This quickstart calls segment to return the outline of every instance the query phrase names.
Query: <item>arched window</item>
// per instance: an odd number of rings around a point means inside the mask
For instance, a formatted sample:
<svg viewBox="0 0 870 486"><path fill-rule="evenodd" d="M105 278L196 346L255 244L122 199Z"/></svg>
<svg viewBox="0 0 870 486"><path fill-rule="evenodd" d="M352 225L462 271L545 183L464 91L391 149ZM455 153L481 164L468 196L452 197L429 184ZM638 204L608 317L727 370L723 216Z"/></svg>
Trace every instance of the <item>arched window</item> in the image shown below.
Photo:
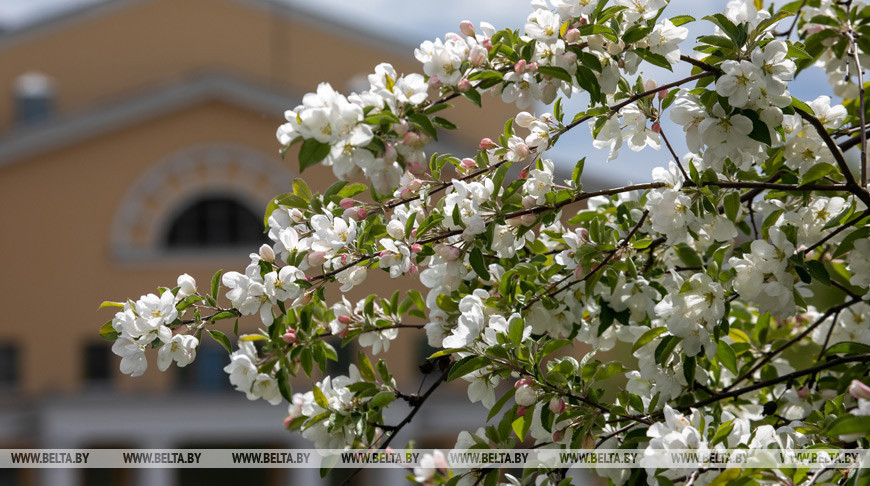
<svg viewBox="0 0 870 486"><path fill-rule="evenodd" d="M259 245L267 241L263 231L262 219L245 205L232 197L220 196L208 196L196 200L180 211L169 224L165 239L166 247L172 249L213 249L243 247L253 250Z"/></svg>

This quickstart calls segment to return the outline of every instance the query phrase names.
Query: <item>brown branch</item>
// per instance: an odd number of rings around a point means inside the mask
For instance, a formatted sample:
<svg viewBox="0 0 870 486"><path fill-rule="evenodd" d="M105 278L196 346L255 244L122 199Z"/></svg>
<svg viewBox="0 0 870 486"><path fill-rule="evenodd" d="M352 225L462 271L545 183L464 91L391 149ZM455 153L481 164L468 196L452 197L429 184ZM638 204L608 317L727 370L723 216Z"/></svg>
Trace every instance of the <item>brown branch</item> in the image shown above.
<svg viewBox="0 0 870 486"><path fill-rule="evenodd" d="M809 252L822 245L846 229L854 225L861 220L869 216L870 216L870 209L863 212L858 216L840 226L834 231L825 236L823 239L802 251L802 254L806 255Z"/></svg>

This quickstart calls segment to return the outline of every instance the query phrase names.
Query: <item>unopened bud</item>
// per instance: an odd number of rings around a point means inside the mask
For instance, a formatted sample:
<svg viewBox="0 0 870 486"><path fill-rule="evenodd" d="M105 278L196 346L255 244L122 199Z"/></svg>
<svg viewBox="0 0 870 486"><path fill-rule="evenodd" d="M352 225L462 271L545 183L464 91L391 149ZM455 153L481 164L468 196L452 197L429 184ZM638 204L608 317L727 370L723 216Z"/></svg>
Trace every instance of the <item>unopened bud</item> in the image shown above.
<svg viewBox="0 0 870 486"><path fill-rule="evenodd" d="M524 128L528 128L530 124L534 121L536 121L536 117L525 111L521 111L523 112L518 113L515 118L516 124Z"/></svg>
<svg viewBox="0 0 870 486"><path fill-rule="evenodd" d="M403 145L410 147L414 147L418 146L420 139L417 133L413 132L414 131L410 131L404 134L403 141Z"/></svg>
<svg viewBox="0 0 870 486"><path fill-rule="evenodd" d="M411 264L407 272L407 274L413 277L416 277L419 273L419 267L415 264Z"/></svg>
<svg viewBox="0 0 870 486"><path fill-rule="evenodd" d="M800 388L797 393L798 397L802 400L806 399L811 393L811 391L808 387L804 386L804 387Z"/></svg>
<svg viewBox="0 0 870 486"><path fill-rule="evenodd" d="M494 149L498 146L497 145L494 141L489 138L486 138L482 139L479 145L479 149L482 150L487 150Z"/></svg>
<svg viewBox="0 0 870 486"><path fill-rule="evenodd" d="M473 25L469 20L465 20L460 23L460 32L464 35L470 37L475 37L475 30Z"/></svg>
<svg viewBox="0 0 870 486"><path fill-rule="evenodd" d="M573 275L576 280L580 280L583 276L585 272L582 266L578 266L574 268Z"/></svg>
<svg viewBox="0 0 870 486"><path fill-rule="evenodd" d="M440 88L443 84L437 75L432 75L429 79L428 83L429 87L436 88Z"/></svg>
<svg viewBox="0 0 870 486"><path fill-rule="evenodd" d="M422 163L418 161L412 161L407 163L407 169L413 174L418 176L424 174L426 169Z"/></svg>
<svg viewBox="0 0 870 486"><path fill-rule="evenodd" d="M455 261L459 259L461 253L459 249L455 247L447 245L441 245L436 248L436 254L442 258L448 261Z"/></svg>
<svg viewBox="0 0 870 486"><path fill-rule="evenodd" d="M559 430L554 432L552 436L554 442L558 442L562 440L564 437L564 430Z"/></svg>
<svg viewBox="0 0 870 486"><path fill-rule="evenodd" d="M662 100L666 99L669 93L669 89L665 89L660 91L657 93L658 100Z"/></svg>
<svg viewBox="0 0 870 486"><path fill-rule="evenodd" d="M536 219L537 219L535 215L533 214L525 214L520 217L521 224L524 226L530 226L535 223Z"/></svg>
<svg viewBox="0 0 870 486"><path fill-rule="evenodd" d="M526 413L527 407L523 406L519 406L521 407L518 407L516 415L519 416L524 416Z"/></svg>
<svg viewBox="0 0 870 486"><path fill-rule="evenodd" d="M273 263L275 259L275 255L274 251L271 246L267 245L268 244L263 244L259 250L259 255L261 259L269 263Z"/></svg>
<svg viewBox="0 0 870 486"><path fill-rule="evenodd" d="M282 335L282 340L287 343L289 344L293 344L297 341L297 336L295 330L291 329L288 329L286 333Z"/></svg>
<svg viewBox="0 0 870 486"><path fill-rule="evenodd" d="M404 237L404 226L401 221L393 219L386 226L386 230L389 236L396 240L402 240Z"/></svg>
<svg viewBox="0 0 870 486"><path fill-rule="evenodd" d="M488 57L487 49L480 45L475 45L470 49L469 54L469 60L472 66L478 67L486 61Z"/></svg>
<svg viewBox="0 0 870 486"><path fill-rule="evenodd" d="M658 86L656 82L652 79L647 79L644 83L644 87L645 91L649 91L654 90Z"/></svg>
<svg viewBox="0 0 870 486"><path fill-rule="evenodd" d="M514 65L514 69L515 73L520 75L525 73L527 70L527 62L523 59L521 59Z"/></svg>
<svg viewBox="0 0 870 486"><path fill-rule="evenodd" d="M357 205L356 201L350 198L345 198L340 201L340 204L341 208L346 210L351 208Z"/></svg>
<svg viewBox="0 0 870 486"><path fill-rule="evenodd" d="M460 167L467 170L476 168L477 164L475 160L470 158L463 158L460 163Z"/></svg>
<svg viewBox="0 0 870 486"><path fill-rule="evenodd" d="M651 126L651 130L655 133L661 133L661 129L660 124L659 122L654 122Z"/></svg>
<svg viewBox="0 0 870 486"><path fill-rule="evenodd" d="M488 51L490 51L493 49L493 45L491 39L489 38L484 38L481 43L484 48Z"/></svg>
<svg viewBox="0 0 870 486"><path fill-rule="evenodd" d="M529 209L535 206L537 202L537 200L534 196L528 195L527 195L523 197L522 201L522 205L525 209Z"/></svg>
<svg viewBox="0 0 870 486"><path fill-rule="evenodd" d="M537 400L537 391L529 386L522 386L518 388L514 397L516 403L522 406L530 406L535 404Z"/></svg>
<svg viewBox="0 0 870 486"><path fill-rule="evenodd" d="M524 169L517 175L518 179L523 180L527 179L529 174L529 173L528 169Z"/></svg>
<svg viewBox="0 0 870 486"><path fill-rule="evenodd" d="M518 380L514 383L514 385L515 389L519 389L520 387L532 385L533 381L531 378L522 378Z"/></svg>
<svg viewBox="0 0 870 486"><path fill-rule="evenodd" d="M342 315L337 318L337 319L340 323L344 325L348 325L352 323L353 321L351 317L346 315Z"/></svg>
<svg viewBox="0 0 870 486"><path fill-rule="evenodd" d="M288 213L291 219L292 220L296 223L301 223L304 219L304 215L301 210L300 210L296 208L292 208L288 210Z"/></svg>
<svg viewBox="0 0 870 486"><path fill-rule="evenodd" d="M517 156L519 160L523 160L531 153L529 147L524 143L517 143L512 150Z"/></svg>
<svg viewBox="0 0 870 486"><path fill-rule="evenodd" d="M411 245L411 249L410 247L412 253L418 253L422 251L422 245L418 243L415 243Z"/></svg>
<svg viewBox="0 0 870 486"><path fill-rule="evenodd" d="M581 17L577 23L578 26L588 25L588 20L584 17L582 19Z"/></svg>
<svg viewBox="0 0 870 486"><path fill-rule="evenodd" d="M386 145L384 156L384 160L386 164L391 164L397 160L398 154L396 148L392 145Z"/></svg>
<svg viewBox="0 0 870 486"><path fill-rule="evenodd" d="M539 66L537 62L533 62L528 65L528 71L534 73L538 71L538 68Z"/></svg>
<svg viewBox="0 0 870 486"><path fill-rule="evenodd" d="M367 217L369 213L365 208L359 208L357 212L356 219L359 221L365 220Z"/></svg>
<svg viewBox="0 0 870 486"><path fill-rule="evenodd" d="M624 49L624 42L620 41L616 42L609 42L606 49L609 54L614 55L619 55Z"/></svg>
<svg viewBox="0 0 870 486"><path fill-rule="evenodd" d="M379 253L379 257L383 258L391 255L392 253L392 252L388 250L384 250Z"/></svg>
<svg viewBox="0 0 870 486"><path fill-rule="evenodd" d="M578 42L581 37L579 30L575 28L567 30L564 36L565 42L570 43L574 43Z"/></svg>
<svg viewBox="0 0 870 486"><path fill-rule="evenodd" d="M393 131L395 131L398 136L402 137L409 130L409 126L406 121L403 121L399 123L394 123L392 126ZM388 146L388 150L392 146ZM385 157L386 159L386 154Z"/></svg>
<svg viewBox="0 0 870 486"><path fill-rule="evenodd" d="M468 79L462 79L457 83L457 87L460 92L464 93L469 91L472 89L472 85Z"/></svg>
<svg viewBox="0 0 870 486"><path fill-rule="evenodd" d="M624 60L620 59L617 63L618 67L622 69L624 69L626 65Z"/></svg>
<svg viewBox="0 0 870 486"><path fill-rule="evenodd" d="M565 404L564 400L560 398L561 399L554 399L550 401L549 406L550 411L555 414L559 414L564 412L565 408Z"/></svg>
<svg viewBox="0 0 870 486"><path fill-rule="evenodd" d="M410 191L415 192L415 193L419 191L423 184L421 180L415 178L409 182L407 187Z"/></svg>
<svg viewBox="0 0 870 486"><path fill-rule="evenodd" d="M849 394L856 398L866 400L870 400L870 387L858 380L852 380L852 381L848 389Z"/></svg>
<svg viewBox="0 0 870 486"><path fill-rule="evenodd" d="M285 428L289 428L293 420L293 417L289 416L288 416L284 418L282 423Z"/></svg>
<svg viewBox="0 0 870 486"><path fill-rule="evenodd" d="M316 251L308 254L307 259L308 264L313 267L317 267L323 265L326 259L325 253L321 251Z"/></svg>

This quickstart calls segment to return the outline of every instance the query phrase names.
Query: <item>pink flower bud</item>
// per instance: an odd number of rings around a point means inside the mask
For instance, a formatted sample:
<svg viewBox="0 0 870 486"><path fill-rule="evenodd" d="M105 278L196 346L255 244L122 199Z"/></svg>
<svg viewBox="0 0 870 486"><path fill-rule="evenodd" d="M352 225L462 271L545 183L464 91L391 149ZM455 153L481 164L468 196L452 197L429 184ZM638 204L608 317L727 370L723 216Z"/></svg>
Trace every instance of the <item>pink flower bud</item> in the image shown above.
<svg viewBox="0 0 870 486"><path fill-rule="evenodd" d="M403 136L410 128L406 120L399 123L394 123L392 126L393 132L394 130L399 137Z"/></svg>
<svg viewBox="0 0 870 486"><path fill-rule="evenodd" d="M522 221L520 217L516 217L512 218L506 219L505 223L510 226L517 227L523 226L522 225Z"/></svg>
<svg viewBox="0 0 870 486"><path fill-rule="evenodd" d="M588 20L584 17L585 18L580 18L580 19L577 24L580 26L586 25L588 24Z"/></svg>
<svg viewBox="0 0 870 486"><path fill-rule="evenodd" d="M533 380L530 378L522 378L518 380L514 383L515 390L516 389L518 389L523 386L528 386L532 384Z"/></svg>
<svg viewBox="0 0 870 486"><path fill-rule="evenodd" d="M388 250L384 250L379 253L379 257L382 258L389 256L393 253Z"/></svg>
<svg viewBox="0 0 870 486"><path fill-rule="evenodd" d="M422 163L418 161L412 161L407 163L407 167L409 171L413 174L418 176L424 174L426 169Z"/></svg>
<svg viewBox="0 0 870 486"><path fill-rule="evenodd" d="M804 387L800 388L797 393L798 397L803 400L807 398L810 395L811 391L808 387L804 386Z"/></svg>
<svg viewBox="0 0 870 486"><path fill-rule="evenodd" d="M387 164L391 164L397 160L398 154L396 148L392 145L387 145L385 151L384 156L384 160Z"/></svg>
<svg viewBox="0 0 870 486"><path fill-rule="evenodd" d="M462 79L457 83L457 87L460 92L464 93L469 91L472 89L472 85L468 79Z"/></svg>
<svg viewBox="0 0 870 486"><path fill-rule="evenodd" d="M342 329L335 335L338 337L342 339L346 338L349 333L348 329Z"/></svg>
<svg viewBox="0 0 870 486"><path fill-rule="evenodd" d="M529 173L528 169L524 169L517 175L518 179L523 180L527 179L529 174Z"/></svg>
<svg viewBox="0 0 870 486"><path fill-rule="evenodd" d="M589 233L587 229L582 227L579 231L579 235L581 240L585 242L587 242L589 237Z"/></svg>
<svg viewBox="0 0 870 486"><path fill-rule="evenodd" d="M514 65L514 69L515 73L520 75L524 74L527 70L527 62L523 59L521 59Z"/></svg>
<svg viewBox="0 0 870 486"><path fill-rule="evenodd" d="M498 146L497 145L494 141L489 138L486 138L482 139L479 145L479 149L482 150L487 150L494 149Z"/></svg>
<svg viewBox="0 0 870 486"><path fill-rule="evenodd" d="M554 432L552 436L554 442L558 442L562 440L564 437L564 430L559 430Z"/></svg>
<svg viewBox="0 0 870 486"><path fill-rule="evenodd" d="M359 208L357 212L357 218L355 218L359 221L365 220L367 217L369 213L368 212L365 208Z"/></svg>
<svg viewBox="0 0 870 486"><path fill-rule="evenodd" d="M481 44L487 51L491 51L493 49L493 45L491 39L489 38L484 38L481 43Z"/></svg>
<svg viewBox="0 0 870 486"><path fill-rule="evenodd" d="M644 87L645 91L649 91L654 89L658 86L656 82L655 81L651 79L647 79L644 83Z"/></svg>
<svg viewBox="0 0 870 486"><path fill-rule="evenodd" d="M486 62L488 56L487 49L480 45L475 45L470 49L469 54L469 61L473 66L478 67Z"/></svg>
<svg viewBox="0 0 870 486"><path fill-rule="evenodd" d="M291 329L287 329L289 330L282 336L283 341L289 344L293 344L297 341L297 336L295 330Z"/></svg>
<svg viewBox="0 0 870 486"><path fill-rule="evenodd" d="M419 273L420 271L418 266L414 264L411 264L407 272L407 274L413 277L416 277Z"/></svg>
<svg viewBox="0 0 870 486"><path fill-rule="evenodd" d="M537 202L537 200L534 196L528 195L527 195L523 197L522 201L522 205L525 209L529 209L535 206Z"/></svg>
<svg viewBox="0 0 870 486"><path fill-rule="evenodd" d="M428 83L430 88L439 88L444 85L443 84L437 75L432 75L429 79Z"/></svg>
<svg viewBox="0 0 870 486"><path fill-rule="evenodd" d="M563 399L559 398L560 399L554 399L550 401L549 406L550 411L555 414L559 414L564 412L565 408L565 403Z"/></svg>
<svg viewBox="0 0 870 486"><path fill-rule="evenodd" d="M346 265L348 260L348 258L347 254L341 254L339 257L340 264L342 265Z"/></svg>
<svg viewBox="0 0 870 486"><path fill-rule="evenodd" d="M415 192L408 188L403 188L400 192L399 198L403 199L410 199L414 197Z"/></svg>
<svg viewBox="0 0 870 486"><path fill-rule="evenodd" d="M272 247L264 243L259 250L259 255L261 259L267 262L273 263L275 259L274 249L273 251Z"/></svg>
<svg viewBox="0 0 870 486"><path fill-rule="evenodd" d="M421 180L415 178L408 183L408 189L414 192L415 192L419 191L423 184Z"/></svg>
<svg viewBox="0 0 870 486"><path fill-rule="evenodd" d="M523 416L526 414L527 408L524 406L519 406L517 410L517 416Z"/></svg>
<svg viewBox="0 0 870 486"><path fill-rule="evenodd" d="M622 69L626 68L625 67L625 61L621 59L617 62L618 67Z"/></svg>
<svg viewBox="0 0 870 486"><path fill-rule="evenodd" d="M338 316L337 320L342 324L347 325L351 324L353 321L351 317L346 315L340 315L342 316Z"/></svg>
<svg viewBox="0 0 870 486"><path fill-rule="evenodd" d="M670 90L665 89L660 91L657 94L659 100L663 100L668 97L669 91Z"/></svg>
<svg viewBox="0 0 870 486"><path fill-rule="evenodd" d="M539 66L537 62L533 62L528 65L528 71L534 73L538 71L538 68Z"/></svg>
<svg viewBox="0 0 870 486"><path fill-rule="evenodd" d="M341 208L346 210L351 208L357 205L356 201L350 198L345 198L340 201L340 204Z"/></svg>
<svg viewBox="0 0 870 486"><path fill-rule="evenodd" d="M856 398L866 400L870 400L870 387L858 380L853 380L850 385L848 389L849 394Z"/></svg>
<svg viewBox="0 0 870 486"><path fill-rule="evenodd" d="M660 124L659 122L654 122L651 127L651 130L655 133L661 133L661 129Z"/></svg>
<svg viewBox="0 0 870 486"><path fill-rule="evenodd" d="M524 143L517 143L512 150L518 158L518 160L522 160L526 158L531 153L529 147ZM525 172L528 174L528 171Z"/></svg>
<svg viewBox="0 0 870 486"><path fill-rule="evenodd" d="M473 25L469 20L465 20L460 23L460 32L464 35L470 37L475 37L475 30Z"/></svg>
<svg viewBox="0 0 870 486"><path fill-rule="evenodd" d="M418 134L412 131L410 131L404 134L402 144L409 147L414 147L418 146L420 140Z"/></svg>
<svg viewBox="0 0 870 486"><path fill-rule="evenodd" d="M570 43L574 43L578 42L581 37L579 30L575 28L567 30L564 37L565 42Z"/></svg>
<svg viewBox="0 0 870 486"><path fill-rule="evenodd" d="M418 253L422 251L422 245L419 244L419 243L415 243L411 245L411 252L414 253Z"/></svg>
<svg viewBox="0 0 870 486"><path fill-rule="evenodd" d="M310 266L315 267L323 265L326 259L325 257L325 253L321 251L317 251L307 254L307 261Z"/></svg>
<svg viewBox="0 0 870 486"><path fill-rule="evenodd" d="M285 428L289 428L292 421L293 421L293 417L289 416L288 416L283 419L283 425Z"/></svg>
<svg viewBox="0 0 870 486"><path fill-rule="evenodd" d="M477 167L477 164L475 160L470 158L465 158L461 160L460 165L463 169L473 169Z"/></svg>
<svg viewBox="0 0 870 486"><path fill-rule="evenodd" d="M525 214L520 217L521 224L524 226L530 226L535 223L537 219L535 215L533 214Z"/></svg>
<svg viewBox="0 0 870 486"><path fill-rule="evenodd" d="M583 267L581 266L577 266L574 270L573 275L576 280L579 280L584 276L585 272Z"/></svg>

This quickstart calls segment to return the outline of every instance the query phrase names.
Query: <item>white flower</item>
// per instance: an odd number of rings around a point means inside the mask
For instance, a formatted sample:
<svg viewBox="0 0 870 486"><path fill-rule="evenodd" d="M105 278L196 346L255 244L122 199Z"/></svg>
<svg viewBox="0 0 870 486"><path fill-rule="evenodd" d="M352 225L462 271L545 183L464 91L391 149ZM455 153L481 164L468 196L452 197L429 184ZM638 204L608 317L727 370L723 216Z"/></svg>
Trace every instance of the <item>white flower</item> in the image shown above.
<svg viewBox="0 0 870 486"><path fill-rule="evenodd" d="M760 98L761 94L760 90L762 81L759 69L752 63L748 61L733 61L729 60L722 63L721 67L723 71L723 75L718 78L716 82L716 92L720 95L728 98L728 102L731 106L738 107L745 107L749 102Z"/></svg>
<svg viewBox="0 0 870 486"><path fill-rule="evenodd" d="M531 106L533 102L540 100L542 96L542 89L532 72L526 72L522 74L518 74L514 71L510 71L503 77L506 84L502 92L502 100L507 103L515 102L518 108L523 109Z"/></svg>
<svg viewBox="0 0 870 486"><path fill-rule="evenodd" d="M178 367L183 367L191 363L194 359L199 342L196 337L188 335L176 334L169 342L162 345L158 351L157 364L159 370L165 371L169 366L173 360L176 361Z"/></svg>
<svg viewBox="0 0 870 486"><path fill-rule="evenodd" d="M273 304L294 299L300 296L302 292L301 288L296 283L297 280L301 280L305 278L304 272L293 266L289 265L283 267L277 272L274 271L267 274L264 278L265 295L267 295Z"/></svg>
<svg viewBox="0 0 870 486"><path fill-rule="evenodd" d="M413 469L414 475L414 480L421 483L426 483L434 477L438 469L446 471L448 465L444 453L439 450L434 450L432 454L425 453L420 460L419 465Z"/></svg>
<svg viewBox="0 0 870 486"><path fill-rule="evenodd" d="M363 266L353 266L337 274L336 279L342 284L340 288L340 292L346 292L358 285L364 282L367 276L367 269Z"/></svg>
<svg viewBox="0 0 870 486"><path fill-rule="evenodd" d="M648 46L651 52L664 56L669 62L674 63L679 62L680 55L679 44L688 37L688 28L674 26L670 20L665 19L661 23L657 23L652 32L648 35L647 40Z"/></svg>
<svg viewBox="0 0 870 486"><path fill-rule="evenodd" d="M870 283L870 240L866 239L860 239L855 241L853 251L849 252L848 260L849 264L847 268L852 274L850 279L850 283L861 288L866 288Z"/></svg>
<svg viewBox="0 0 870 486"><path fill-rule="evenodd" d="M177 282L179 289L177 294L175 298L176 301L183 299L188 296L196 294L196 282L194 278L187 274L183 274L178 277Z"/></svg>
<svg viewBox="0 0 870 486"><path fill-rule="evenodd" d="M531 170L527 179L523 186L527 194L535 197L537 205L546 202L546 194L552 190L553 184L553 161L545 160L543 166L543 170L535 169Z"/></svg>
<svg viewBox="0 0 870 486"><path fill-rule="evenodd" d="M626 127L623 134L629 147L632 151L639 151L648 145L656 150L660 149L661 145L659 134L647 127L647 115L640 110L636 104L630 104L622 109L620 113L623 117L623 121Z"/></svg>
<svg viewBox="0 0 870 486"><path fill-rule="evenodd" d="M608 162L616 158L623 143L623 138L621 128L621 124L618 116L610 116L602 126L600 130L593 140L593 146L597 149L609 148ZM595 122L590 119L590 128L594 133Z"/></svg>
<svg viewBox="0 0 870 486"><path fill-rule="evenodd" d="M533 39L543 42L551 42L558 39L562 20L559 15L546 9L538 9L529 15L525 27L526 34Z"/></svg>
<svg viewBox="0 0 870 486"><path fill-rule="evenodd" d="M615 0L616 5L628 7L623 12L627 22L632 23L641 19L648 20L654 18L657 14L659 10L667 5L666 0Z"/></svg>
<svg viewBox="0 0 870 486"><path fill-rule="evenodd" d="M710 337L714 328L724 315L724 288L708 275L699 273L693 275L685 282L679 275L673 274L674 284L673 290L662 299L655 307L655 313L665 324L673 335L684 338L681 345L688 356L695 356L703 347L709 360L716 353L716 345Z"/></svg>
<svg viewBox="0 0 870 486"><path fill-rule="evenodd" d="M134 376L141 376L147 370L147 362L144 352L145 350L144 345L128 337L122 336L115 341L112 347L112 352L121 357L120 369L122 373Z"/></svg>
<svg viewBox="0 0 870 486"><path fill-rule="evenodd" d="M702 122L708 118L707 112L702 107L699 99L695 95L682 91L677 96L669 112L670 119L675 123L682 126L686 134L686 141L690 151L696 153L700 152L703 145L700 134L699 127Z"/></svg>
<svg viewBox="0 0 870 486"><path fill-rule="evenodd" d="M272 405L278 405L282 400L277 382L272 376L264 373L258 373L251 386L251 390L247 392L247 397L250 401L261 397Z"/></svg>

